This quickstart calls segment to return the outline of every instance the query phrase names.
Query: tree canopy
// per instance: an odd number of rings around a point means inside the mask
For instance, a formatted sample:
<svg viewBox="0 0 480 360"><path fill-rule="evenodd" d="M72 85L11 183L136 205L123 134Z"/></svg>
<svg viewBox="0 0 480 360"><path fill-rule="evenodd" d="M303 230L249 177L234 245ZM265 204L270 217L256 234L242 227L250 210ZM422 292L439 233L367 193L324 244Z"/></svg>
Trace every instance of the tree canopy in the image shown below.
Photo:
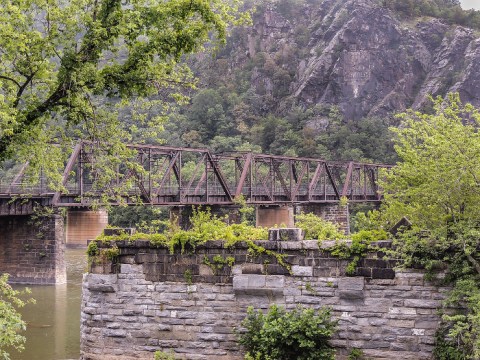
<svg viewBox="0 0 480 360"><path fill-rule="evenodd" d="M444 333L440 332L435 352L438 359L478 359L480 355L480 286L480 254L478 244L480 236L480 135L480 112L472 106L461 104L458 94L450 94L446 100L439 98L434 101L434 113L430 115L410 111L402 115L402 122L399 128L393 130L396 134L395 145L400 161L386 175L383 183L385 202L381 211L371 218L379 219L378 223L391 227L405 215L412 224L410 229L400 229L396 243L396 255L404 259L407 266L423 266L428 270L447 269L445 280L455 286L444 304L450 309L444 316Z"/></svg>
<svg viewBox="0 0 480 360"><path fill-rule="evenodd" d="M29 158L32 163L45 163L61 157L65 148L52 148L51 143L63 144L71 148L71 138L85 138L99 142L107 140L111 143L117 140L117 146L130 140L140 126L151 130L150 142L163 122L163 116L174 103L183 100L183 86L194 86L193 77L187 66L180 61L184 55L200 51L208 42L214 46L225 41L228 24L243 20L248 14L238 12L238 1L226 2L219 0L34 0L30 1L1 0L0 7L0 160L13 156Z"/></svg>
<svg viewBox="0 0 480 360"><path fill-rule="evenodd" d="M406 215L417 228L430 231L435 239L447 239L452 228L460 224L476 227L480 218L480 209L477 205L480 200L480 135L478 131L480 124L480 112L471 105L462 105L458 95L451 95L445 100L437 99L434 106L435 112L431 115L411 111L402 115L402 122L399 128L391 129L396 133L395 148L400 159L396 166L388 173L384 184L385 194L385 215L392 224Z"/></svg>

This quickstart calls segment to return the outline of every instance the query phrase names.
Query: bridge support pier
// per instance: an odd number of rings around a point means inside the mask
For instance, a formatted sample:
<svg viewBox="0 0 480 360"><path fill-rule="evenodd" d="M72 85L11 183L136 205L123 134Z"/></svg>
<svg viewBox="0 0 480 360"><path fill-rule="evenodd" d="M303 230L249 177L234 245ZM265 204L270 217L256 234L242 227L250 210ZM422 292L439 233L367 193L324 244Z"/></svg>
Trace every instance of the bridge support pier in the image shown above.
<svg viewBox="0 0 480 360"><path fill-rule="evenodd" d="M276 226L284 225L288 227L294 227L294 208L291 206L260 206L262 205L256 207L256 226L259 227L268 227L268 228Z"/></svg>
<svg viewBox="0 0 480 360"><path fill-rule="evenodd" d="M66 243L68 247L87 247L87 240L95 239L108 225L108 213L104 210L93 211L82 209L72 209L67 212L66 235Z"/></svg>
<svg viewBox="0 0 480 360"><path fill-rule="evenodd" d="M10 273L10 282L14 283L37 284L58 284L66 282L66 269L64 257L65 245L64 218L56 214L44 216L30 215L0 216L0 273Z"/></svg>
<svg viewBox="0 0 480 360"><path fill-rule="evenodd" d="M298 206L295 213L312 213L318 216L327 221L329 221L337 225L339 229L348 235L350 232L350 225L349 212L348 205L344 206L337 203L331 204L311 204Z"/></svg>

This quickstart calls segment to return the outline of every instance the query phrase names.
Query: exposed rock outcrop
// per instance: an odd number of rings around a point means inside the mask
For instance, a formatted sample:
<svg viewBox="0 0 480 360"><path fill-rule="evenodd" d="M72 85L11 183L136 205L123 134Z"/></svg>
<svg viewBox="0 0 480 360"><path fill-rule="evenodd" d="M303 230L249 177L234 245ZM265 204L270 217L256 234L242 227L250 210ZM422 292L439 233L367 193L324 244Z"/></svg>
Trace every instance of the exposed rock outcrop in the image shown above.
<svg viewBox="0 0 480 360"><path fill-rule="evenodd" d="M410 107L420 109L424 106L429 95L444 95L451 91L458 91L463 99L480 107L480 40L471 29L447 24L438 19L424 17L406 21L382 6L376 0L324 0L305 3L296 7L283 8L278 4L265 6L255 15L253 28L235 30L231 45L219 55L229 61L227 76L249 68L251 88L258 94L268 94L275 100L271 103L278 104L285 98L293 97L303 104L336 104L348 119L357 119L365 116L383 114L403 110Z"/></svg>

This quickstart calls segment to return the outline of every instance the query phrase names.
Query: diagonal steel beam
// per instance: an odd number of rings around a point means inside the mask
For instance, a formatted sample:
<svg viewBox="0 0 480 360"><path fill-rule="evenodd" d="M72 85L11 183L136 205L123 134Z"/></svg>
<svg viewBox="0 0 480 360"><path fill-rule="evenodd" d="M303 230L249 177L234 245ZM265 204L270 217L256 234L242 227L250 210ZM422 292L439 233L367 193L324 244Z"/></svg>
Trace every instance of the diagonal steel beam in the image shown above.
<svg viewBox="0 0 480 360"><path fill-rule="evenodd" d="M176 162L179 157L180 152L176 152L174 156L171 156L171 159L169 164L166 170L165 171L161 181L159 185L158 186L156 191L152 191L153 195L152 198L153 198L157 197L160 193L160 192L168 178Z"/></svg>
<svg viewBox="0 0 480 360"><path fill-rule="evenodd" d="M342 193L342 197L347 197L348 195L348 191L350 186L353 186L352 179L352 175L354 163L352 162L350 162L348 167L347 174L343 188Z"/></svg>
<svg viewBox="0 0 480 360"><path fill-rule="evenodd" d="M321 175L322 175L323 171L326 166L327 165L323 162L318 162L316 169L312 178L310 182L308 191L309 193L309 200L313 194L312 194L315 188L316 188Z"/></svg>
<svg viewBox="0 0 480 360"><path fill-rule="evenodd" d="M228 201L233 201L233 198L229 188L223 175L220 168L209 152L207 152L207 158L213 170L214 174L219 182L224 192L228 199Z"/></svg>
<svg viewBox="0 0 480 360"><path fill-rule="evenodd" d="M336 196L340 201L340 194L337 186L335 183L335 181L329 166L328 164L325 164L325 167L326 173L334 190Z"/></svg>
<svg viewBox="0 0 480 360"><path fill-rule="evenodd" d="M283 176L281 173L280 168L281 164L277 163L279 162L274 162L273 164L273 168L278 178L283 189L285 194L290 201L292 200L292 194L289 189ZM291 172L291 167L290 170Z"/></svg>
<svg viewBox="0 0 480 360"><path fill-rule="evenodd" d="M300 173L300 177L299 175L296 180L296 185L292 193L292 200L293 202L298 194L300 187L302 183L303 178L307 172L308 166L308 162L303 162L303 166Z"/></svg>
<svg viewBox="0 0 480 360"><path fill-rule="evenodd" d="M20 170L10 184L7 190L7 193L10 195L14 187L23 176L29 164L29 160L22 165L22 166Z"/></svg>
<svg viewBox="0 0 480 360"><path fill-rule="evenodd" d="M251 152L247 154L241 174L240 178L237 184L235 195L235 197L239 197L242 193L243 188L248 174L251 169L252 158L252 154Z"/></svg>
<svg viewBox="0 0 480 360"><path fill-rule="evenodd" d="M68 180L68 177L71 171L72 171L76 161L79 159L79 156L83 148L83 142L81 141L76 144L76 145L68 161L63 173L62 180L62 186L65 186ZM54 195L52 199L52 203L55 207L57 205L61 195L61 191L57 191Z"/></svg>

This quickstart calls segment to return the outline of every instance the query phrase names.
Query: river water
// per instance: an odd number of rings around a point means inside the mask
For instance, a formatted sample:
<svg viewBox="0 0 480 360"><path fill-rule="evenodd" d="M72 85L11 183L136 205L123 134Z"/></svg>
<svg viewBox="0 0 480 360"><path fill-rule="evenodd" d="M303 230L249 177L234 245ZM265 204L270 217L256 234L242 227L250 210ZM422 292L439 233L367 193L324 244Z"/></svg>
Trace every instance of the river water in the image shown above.
<svg viewBox="0 0 480 360"><path fill-rule="evenodd" d="M80 314L82 275L86 270L86 249L66 249L67 284L52 286L30 286L32 292L31 296L36 300L36 304L30 304L21 309L22 317L27 323L27 330L24 334L27 339L24 351L20 353L12 351L11 356L12 360L55 360L78 359L80 354ZM14 286L19 290L22 286Z"/></svg>

